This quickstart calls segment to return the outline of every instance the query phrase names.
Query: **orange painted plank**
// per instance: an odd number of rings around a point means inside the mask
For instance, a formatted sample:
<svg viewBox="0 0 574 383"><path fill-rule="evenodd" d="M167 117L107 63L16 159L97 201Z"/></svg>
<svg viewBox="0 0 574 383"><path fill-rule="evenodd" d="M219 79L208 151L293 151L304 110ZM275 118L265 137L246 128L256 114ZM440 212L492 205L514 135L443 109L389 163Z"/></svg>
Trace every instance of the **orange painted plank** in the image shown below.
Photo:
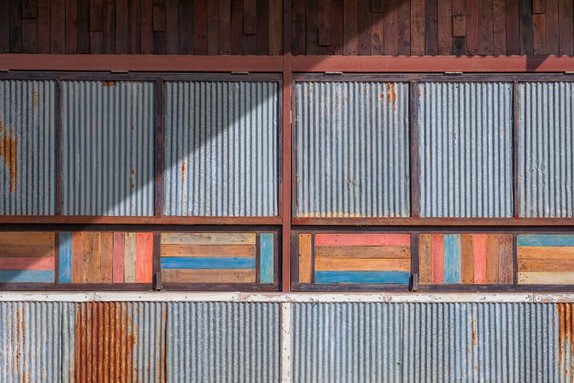
<svg viewBox="0 0 574 383"><path fill-rule="evenodd" d="M492 284L497 284L499 280L499 235L487 235L487 265L486 269L487 275L487 283Z"/></svg>
<svg viewBox="0 0 574 383"><path fill-rule="evenodd" d="M554 259L558 260L563 259L574 259L574 247L538 247L534 246L530 247L521 247L523 246L517 248L518 259Z"/></svg>
<svg viewBox="0 0 574 383"><path fill-rule="evenodd" d="M463 284L474 284L474 263L473 242L471 234L463 234L461 237L461 279Z"/></svg>
<svg viewBox="0 0 574 383"><path fill-rule="evenodd" d="M224 283L256 283L256 274L254 269L223 269L218 270L212 269L168 269L166 270L162 270L161 277L163 283L207 283L211 284Z"/></svg>
<svg viewBox="0 0 574 383"><path fill-rule="evenodd" d="M355 246L337 247L323 246L315 248L315 255L318 256L339 257L372 258L397 258L410 259L410 247L406 246Z"/></svg>
<svg viewBox="0 0 574 383"><path fill-rule="evenodd" d="M315 271L326 271L330 270L335 271L410 271L410 259L371 259L335 258L315 257Z"/></svg>
<svg viewBox="0 0 574 383"><path fill-rule="evenodd" d="M153 253L153 233L137 233L136 240L136 282L141 283L152 283L153 265L152 255Z"/></svg>
<svg viewBox="0 0 574 383"><path fill-rule="evenodd" d="M432 239L430 234L421 234L419 237L419 283L424 284L431 284L433 280L432 275L432 255L431 251Z"/></svg>
<svg viewBox="0 0 574 383"><path fill-rule="evenodd" d="M0 256L28 257L50 257L55 256L55 244L49 245L43 245L29 244L27 245L21 244L17 245L0 245Z"/></svg>
<svg viewBox="0 0 574 383"><path fill-rule="evenodd" d="M574 260L559 260L561 261L553 260L535 260L530 259L526 260L518 260L518 270L521 272L540 272L553 271L574 272Z"/></svg>
<svg viewBox="0 0 574 383"><path fill-rule="evenodd" d="M318 246L410 246L410 234L316 234L315 239L315 245Z"/></svg>
<svg viewBox="0 0 574 383"><path fill-rule="evenodd" d="M100 236L100 245L101 267L100 266L101 274L101 281L104 283L113 283L113 232L102 232Z"/></svg>
<svg viewBox="0 0 574 383"><path fill-rule="evenodd" d="M487 253L487 244L486 235L482 234L475 234L473 237L474 268L474 284L487 284L487 267L486 263Z"/></svg>
<svg viewBox="0 0 574 383"><path fill-rule="evenodd" d="M20 257L0 257L0 270L54 270L55 266L55 257L36 257L38 258L30 257L26 258Z"/></svg>
<svg viewBox="0 0 574 383"><path fill-rule="evenodd" d="M312 275L312 238L311 234L300 234L298 239L299 243L298 265L299 267L298 274L299 272L299 283L311 283Z"/></svg>
<svg viewBox="0 0 574 383"><path fill-rule="evenodd" d="M178 256L195 257L193 256L202 257L256 257L256 245L186 245L182 244L178 245L169 245L161 245L161 256Z"/></svg>
<svg viewBox="0 0 574 383"><path fill-rule="evenodd" d="M512 235L500 235L499 248L499 283L504 284L512 284L514 281L514 270L513 263L514 265L513 254L513 243L514 243Z"/></svg>
<svg viewBox="0 0 574 383"><path fill-rule="evenodd" d="M431 240L431 245L432 269L432 280L433 284L442 284L444 281L444 235L440 234L433 234Z"/></svg>
<svg viewBox="0 0 574 383"><path fill-rule="evenodd" d="M55 242L55 232L0 232L0 245L38 245L53 246Z"/></svg>
<svg viewBox="0 0 574 383"><path fill-rule="evenodd" d="M83 271L84 267L83 264L84 258L83 254L84 250L83 246L84 238L83 240L84 234L80 232L72 232L72 283L81 283L83 280Z"/></svg>
<svg viewBox="0 0 574 383"><path fill-rule="evenodd" d="M112 279L113 283L124 283L124 268L125 246L125 233L117 232L113 234L113 242L114 240L113 249L113 277Z"/></svg>

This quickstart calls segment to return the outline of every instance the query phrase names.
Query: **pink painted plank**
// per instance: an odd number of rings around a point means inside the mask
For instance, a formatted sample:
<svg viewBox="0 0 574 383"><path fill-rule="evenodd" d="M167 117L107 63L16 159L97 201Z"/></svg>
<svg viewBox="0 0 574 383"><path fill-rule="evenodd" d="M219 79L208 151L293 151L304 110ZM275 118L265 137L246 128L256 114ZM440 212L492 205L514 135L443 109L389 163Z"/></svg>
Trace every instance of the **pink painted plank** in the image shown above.
<svg viewBox="0 0 574 383"><path fill-rule="evenodd" d="M55 257L2 257L0 260L0 270L54 270L55 266Z"/></svg>
<svg viewBox="0 0 574 383"><path fill-rule="evenodd" d="M435 234L437 235L432 235L431 244L432 271L432 280L433 284L440 284L444 283L444 234Z"/></svg>
<svg viewBox="0 0 574 383"><path fill-rule="evenodd" d="M125 234L120 232L114 232L113 237L113 283L124 283L124 267L125 245Z"/></svg>
<svg viewBox="0 0 574 383"><path fill-rule="evenodd" d="M487 255L487 236L483 234L477 234L473 236L473 243L474 265L474 284L486 284L487 282L486 261Z"/></svg>
<svg viewBox="0 0 574 383"><path fill-rule="evenodd" d="M315 245L318 246L410 246L410 234L316 234L315 239Z"/></svg>
<svg viewBox="0 0 574 383"><path fill-rule="evenodd" d="M137 233L136 238L136 283L152 283L152 264L153 242L153 233Z"/></svg>

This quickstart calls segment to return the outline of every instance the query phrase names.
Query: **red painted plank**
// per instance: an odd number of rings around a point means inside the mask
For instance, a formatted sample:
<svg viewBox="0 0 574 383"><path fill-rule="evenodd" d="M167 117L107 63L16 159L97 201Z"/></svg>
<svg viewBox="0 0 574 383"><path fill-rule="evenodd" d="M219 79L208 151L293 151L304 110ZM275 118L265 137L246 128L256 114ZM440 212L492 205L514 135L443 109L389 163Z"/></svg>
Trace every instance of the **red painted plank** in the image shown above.
<svg viewBox="0 0 574 383"><path fill-rule="evenodd" d="M152 280L153 266L152 256L153 252L153 233L137 233L136 240L136 282L141 283L151 283Z"/></svg>
<svg viewBox="0 0 574 383"><path fill-rule="evenodd" d="M269 54L274 55L278 55L282 53L282 41L283 19L283 15L282 2L274 0L268 0L269 4L270 15L269 20ZM335 2L340 1L342 2L342 0L334 0ZM341 21L341 29L342 27L342 19Z"/></svg>
<svg viewBox="0 0 574 383"><path fill-rule="evenodd" d="M315 239L315 245L318 246L410 246L410 234L316 234Z"/></svg>
<svg viewBox="0 0 574 383"><path fill-rule="evenodd" d="M384 54L389 55L398 55L398 39L399 41L398 32L398 0L388 0L385 2L383 41L383 48Z"/></svg>
<svg viewBox="0 0 574 383"><path fill-rule="evenodd" d="M487 284L487 236L482 234L477 234L473 236L474 267L474 284Z"/></svg>
<svg viewBox="0 0 574 383"><path fill-rule="evenodd" d="M452 55L452 38L453 34L452 21L452 5L451 0L444 0L438 2L438 55Z"/></svg>
<svg viewBox="0 0 574 383"><path fill-rule="evenodd" d="M545 44L548 54L559 54L559 39L560 35L559 26L558 3L559 0L546 0L546 5L545 22L546 30L545 34L546 42Z"/></svg>
<svg viewBox="0 0 574 383"><path fill-rule="evenodd" d="M444 235L440 234L435 234L437 235L432 235L431 244L432 273L432 284L440 284L444 283Z"/></svg>
<svg viewBox="0 0 574 383"><path fill-rule="evenodd" d="M453 37L466 37L466 23L465 0L452 0L452 19Z"/></svg>
<svg viewBox="0 0 574 383"><path fill-rule="evenodd" d="M0 257L0 270L54 270L55 266L55 261L54 257Z"/></svg>
<svg viewBox="0 0 574 383"><path fill-rule="evenodd" d="M534 55L542 55L546 54L546 38L545 33L546 35L545 14L533 14L533 35Z"/></svg>
<svg viewBox="0 0 574 383"><path fill-rule="evenodd" d="M114 243L113 248L113 277L112 279L113 283L124 283L124 268L125 246L125 233L117 232L113 234L113 239Z"/></svg>
<svg viewBox="0 0 574 383"><path fill-rule="evenodd" d="M425 55L425 0L412 0L411 5L411 55Z"/></svg>
<svg viewBox="0 0 574 383"><path fill-rule="evenodd" d="M520 54L520 40L519 21L518 0L506 0L506 31L507 55L515 55Z"/></svg>

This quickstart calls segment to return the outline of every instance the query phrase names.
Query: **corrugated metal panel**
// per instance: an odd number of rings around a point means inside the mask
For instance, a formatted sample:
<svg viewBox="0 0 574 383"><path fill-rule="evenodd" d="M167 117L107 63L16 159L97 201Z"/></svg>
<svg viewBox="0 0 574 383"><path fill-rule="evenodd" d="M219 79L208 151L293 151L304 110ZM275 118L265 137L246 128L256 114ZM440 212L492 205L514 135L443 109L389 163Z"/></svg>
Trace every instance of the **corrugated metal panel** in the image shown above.
<svg viewBox="0 0 574 383"><path fill-rule="evenodd" d="M524 217L574 217L574 211L574 84L567 82L537 83L519 83L519 135L518 160L520 205L519 214Z"/></svg>
<svg viewBox="0 0 574 383"><path fill-rule="evenodd" d="M513 213L512 180L512 83L420 83L419 88L419 136L421 215L425 217L511 217Z"/></svg>
<svg viewBox="0 0 574 383"><path fill-rule="evenodd" d="M276 216L278 212L277 203L278 185L278 84L273 82L198 82L166 82L166 88L164 199L164 214L178 216Z"/></svg>
<svg viewBox="0 0 574 383"><path fill-rule="evenodd" d="M167 330L167 372L168 382L279 382L279 304L194 303L172 303L169 307Z"/></svg>
<svg viewBox="0 0 574 383"><path fill-rule="evenodd" d="M295 85L297 170L297 217L375 217L406 216L410 215L409 166L409 85L401 83L356 82L300 82Z"/></svg>
<svg viewBox="0 0 574 383"><path fill-rule="evenodd" d="M55 83L51 81L19 81L8 80L0 82L0 215L53 215L55 211L55 110Z"/></svg>
<svg viewBox="0 0 574 383"><path fill-rule="evenodd" d="M155 115L154 84L150 82L131 82L63 81L62 86L62 213L66 215L146 216L153 215L154 187L154 135Z"/></svg>

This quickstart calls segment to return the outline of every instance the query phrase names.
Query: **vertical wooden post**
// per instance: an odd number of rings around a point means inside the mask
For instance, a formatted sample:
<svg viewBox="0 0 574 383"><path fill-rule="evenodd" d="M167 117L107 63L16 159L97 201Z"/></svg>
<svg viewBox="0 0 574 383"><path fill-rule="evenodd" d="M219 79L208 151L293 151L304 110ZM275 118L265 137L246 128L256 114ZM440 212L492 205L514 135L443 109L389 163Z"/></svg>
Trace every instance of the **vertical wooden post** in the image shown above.
<svg viewBox="0 0 574 383"><path fill-rule="evenodd" d="M291 220L292 212L291 191L292 169L291 165L292 151L292 111L292 95L291 38L291 0L284 0L283 27L283 90L282 99L283 103L282 114L282 154L283 158L282 165L282 204L281 208L282 222L282 292L289 292L291 289Z"/></svg>

